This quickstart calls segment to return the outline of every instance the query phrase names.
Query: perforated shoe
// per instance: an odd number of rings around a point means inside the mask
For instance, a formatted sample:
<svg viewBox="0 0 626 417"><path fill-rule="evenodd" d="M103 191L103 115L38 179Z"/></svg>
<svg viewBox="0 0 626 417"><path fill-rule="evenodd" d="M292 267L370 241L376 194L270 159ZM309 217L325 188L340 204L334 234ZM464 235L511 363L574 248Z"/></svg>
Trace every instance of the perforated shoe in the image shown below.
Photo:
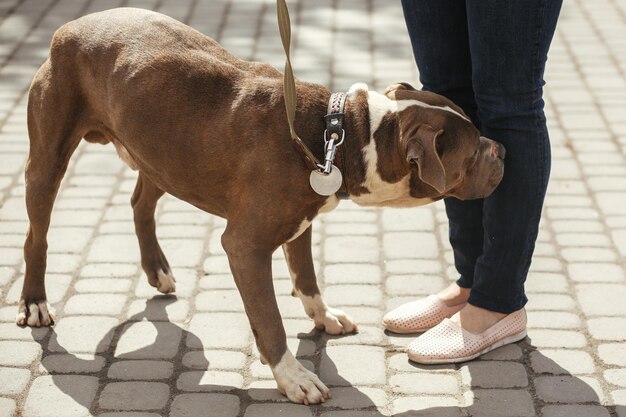
<svg viewBox="0 0 626 417"><path fill-rule="evenodd" d="M445 319L451 317L463 308L467 304L464 303L449 307L435 295L431 295L423 299L406 303L387 313L383 319L383 324L387 330L396 333L406 334L424 332L436 326Z"/></svg>
<svg viewBox="0 0 626 417"><path fill-rule="evenodd" d="M407 348L407 354L410 360L423 364L437 364L462 362L471 360L499 347L522 340L527 336L526 326L527 320L525 309L521 309L508 315L480 334L476 334L466 331L457 323L449 319L444 319L441 323L414 340Z"/></svg>

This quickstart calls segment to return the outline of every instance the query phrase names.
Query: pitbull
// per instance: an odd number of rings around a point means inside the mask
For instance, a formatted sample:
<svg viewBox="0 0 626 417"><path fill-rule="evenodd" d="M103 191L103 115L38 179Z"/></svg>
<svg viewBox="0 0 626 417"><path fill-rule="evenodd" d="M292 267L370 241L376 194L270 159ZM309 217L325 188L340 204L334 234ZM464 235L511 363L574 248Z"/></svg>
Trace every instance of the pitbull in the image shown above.
<svg viewBox="0 0 626 417"><path fill-rule="evenodd" d="M139 9L120 8L84 16L61 27L52 38L50 55L38 71L30 88L28 106L29 155L25 170L27 211L30 223L25 242L26 272L17 318L18 325L47 326L53 322L46 300L45 282L47 235L53 203L70 158L81 139L100 144L113 143L121 159L138 172L138 180L131 200L142 265L150 284L163 294L175 291L175 279L155 235L155 206L165 192L228 221L221 239L263 362L270 365L279 390L293 402L308 404L323 402L331 393L316 375L304 368L289 351L272 283L271 256L282 245L292 278L294 291L317 328L332 334L352 333L358 328L344 312L326 305L317 286L311 251L311 222L317 215L337 207L338 195L320 196L309 187L310 169L291 140L283 100L282 74L271 66L238 59L205 35L167 16ZM345 139L336 161L343 173L343 187L350 199L363 206L413 207L451 196L466 200L489 196L503 176L504 147L482 136L461 109L445 98L401 83L389 86L383 94L368 90L364 83L352 86L345 102ZM305 144L321 158L325 115L331 91L320 85L298 81L295 126Z"/></svg>

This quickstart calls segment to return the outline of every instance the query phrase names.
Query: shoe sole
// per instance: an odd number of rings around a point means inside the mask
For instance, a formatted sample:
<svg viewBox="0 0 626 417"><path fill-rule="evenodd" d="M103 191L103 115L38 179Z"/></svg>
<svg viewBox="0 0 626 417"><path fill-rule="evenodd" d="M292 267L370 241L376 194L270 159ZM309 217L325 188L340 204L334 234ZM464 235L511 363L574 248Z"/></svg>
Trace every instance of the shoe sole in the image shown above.
<svg viewBox="0 0 626 417"><path fill-rule="evenodd" d="M405 335L406 334L410 334L423 333L431 329L432 327L420 329L409 329L405 330L399 329L393 329L386 327L385 328L386 330L393 333L397 334L401 334Z"/></svg>
<svg viewBox="0 0 626 417"><path fill-rule="evenodd" d="M502 339L482 350L470 356L458 358L440 358L428 359L420 358L416 360L412 358L410 352L407 352L409 359L414 362L422 364L444 364L457 363L469 361L474 359L500 347L523 340L527 335L527 330L524 331Z"/></svg>

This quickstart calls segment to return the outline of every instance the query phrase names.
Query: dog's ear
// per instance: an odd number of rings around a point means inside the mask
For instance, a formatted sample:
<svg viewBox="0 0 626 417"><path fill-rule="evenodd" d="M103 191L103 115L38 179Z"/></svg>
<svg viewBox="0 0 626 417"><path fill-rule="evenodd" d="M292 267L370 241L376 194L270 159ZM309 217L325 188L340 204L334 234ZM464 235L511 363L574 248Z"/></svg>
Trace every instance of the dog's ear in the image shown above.
<svg viewBox="0 0 626 417"><path fill-rule="evenodd" d="M384 94L388 97L392 99L395 99L395 92L399 90L408 90L417 91L413 86L408 83L402 82L390 85L385 89Z"/></svg>
<svg viewBox="0 0 626 417"><path fill-rule="evenodd" d="M446 173L440 157L441 145L438 139L444 130L435 131L431 126L421 123L418 127L408 132L403 132L402 136L407 137L406 146L406 160L411 164L417 164L419 171L419 178L424 182L431 186L440 193L445 192L446 182Z"/></svg>

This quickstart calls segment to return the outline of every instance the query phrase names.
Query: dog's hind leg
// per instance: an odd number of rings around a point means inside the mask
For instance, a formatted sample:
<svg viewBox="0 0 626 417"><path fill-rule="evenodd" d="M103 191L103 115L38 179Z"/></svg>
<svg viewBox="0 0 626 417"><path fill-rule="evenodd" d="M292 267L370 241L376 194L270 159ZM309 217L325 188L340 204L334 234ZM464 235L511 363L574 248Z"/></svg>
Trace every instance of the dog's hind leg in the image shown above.
<svg viewBox="0 0 626 417"><path fill-rule="evenodd" d="M175 280L173 276L168 262L159 244L156 236L155 213L157 202L164 192L153 184L143 173L139 172L139 176L137 182L131 201L134 213L134 220L136 233L139 243L141 255L141 264L147 276L149 284L156 288L162 293L167 294L175 291Z"/></svg>
<svg viewBox="0 0 626 417"><path fill-rule="evenodd" d="M343 334L355 332L357 328L352 319L341 310L329 307L325 303L321 296L317 283L311 251L311 226L298 237L282 246L287 262L293 285L293 295L299 297L303 304L306 314L314 320L315 327L330 334Z"/></svg>
<svg viewBox="0 0 626 417"><path fill-rule="evenodd" d="M61 80L55 78L49 61L46 61L37 73L30 89L28 105L28 130L30 142L30 148L25 170L25 200L29 223L24 249L26 267L23 287L18 307L17 325L46 326L52 324L53 320L46 301L45 278L47 250L47 236L53 204L70 158L81 139L81 133L78 129L76 97Z"/></svg>

